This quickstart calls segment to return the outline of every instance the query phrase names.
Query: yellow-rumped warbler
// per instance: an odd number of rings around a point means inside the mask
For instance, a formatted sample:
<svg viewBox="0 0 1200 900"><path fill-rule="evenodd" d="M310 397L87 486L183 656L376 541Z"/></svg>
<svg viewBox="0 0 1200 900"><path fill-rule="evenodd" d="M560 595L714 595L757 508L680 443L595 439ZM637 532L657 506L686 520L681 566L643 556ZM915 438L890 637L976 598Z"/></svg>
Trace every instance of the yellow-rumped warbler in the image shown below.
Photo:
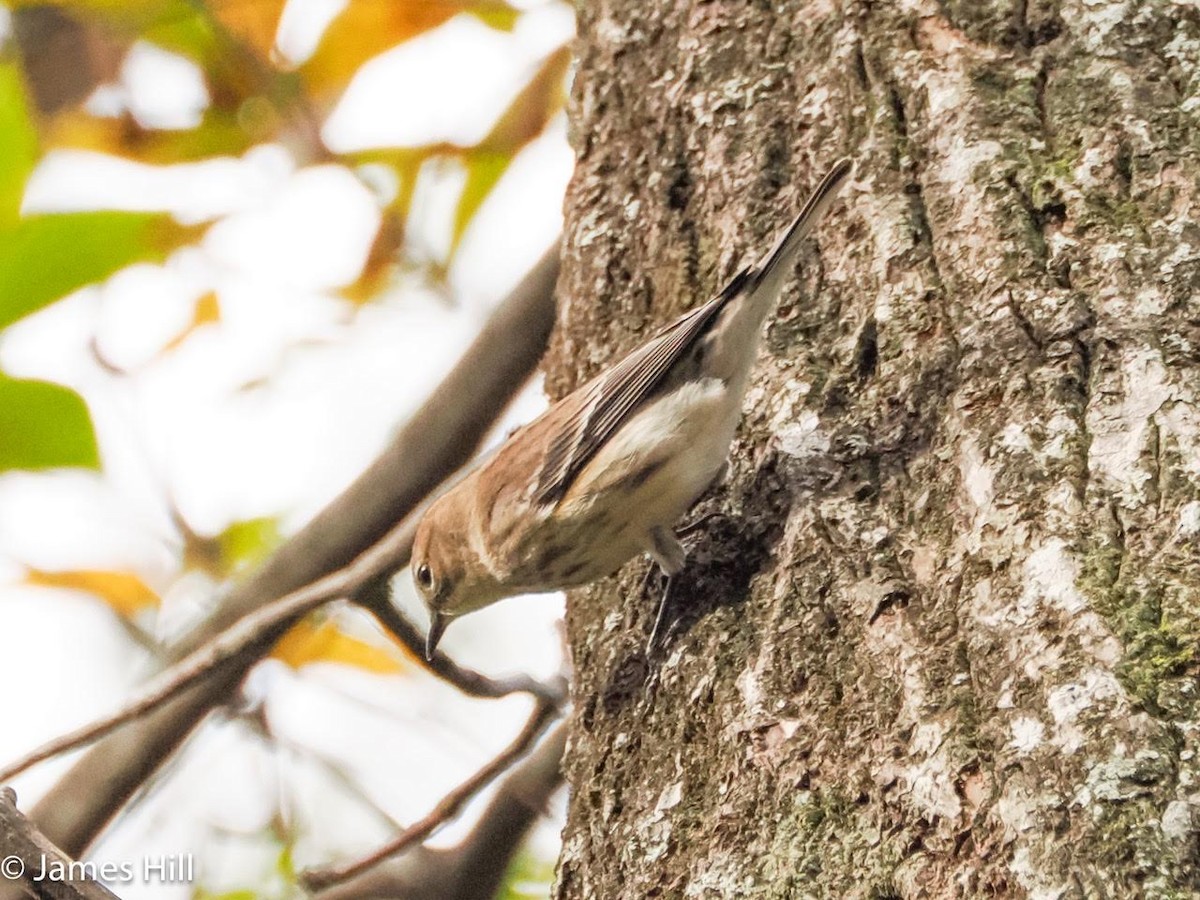
<svg viewBox="0 0 1200 900"><path fill-rule="evenodd" d="M672 527L722 471L736 429L763 322L772 311L801 244L850 175L852 162L842 159L824 177L787 230L755 266L742 269L716 297L686 313L525 426L427 509L416 531L411 564L414 580L431 613L426 652L430 657L450 620L509 596L575 587L615 573L632 556L647 552L669 578L683 568L686 554Z"/></svg>

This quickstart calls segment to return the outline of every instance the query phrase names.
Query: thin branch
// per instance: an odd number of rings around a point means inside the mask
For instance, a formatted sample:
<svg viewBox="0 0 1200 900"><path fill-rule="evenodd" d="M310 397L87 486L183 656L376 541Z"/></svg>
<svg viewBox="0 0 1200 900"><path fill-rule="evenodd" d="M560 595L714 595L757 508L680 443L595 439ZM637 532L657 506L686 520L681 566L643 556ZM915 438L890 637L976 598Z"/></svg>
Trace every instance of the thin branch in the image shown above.
<svg viewBox="0 0 1200 900"><path fill-rule="evenodd" d="M349 570L342 570L271 603L245 618L165 671L118 711L45 743L0 772L0 783L8 781L34 765L95 741L171 700L260 642L263 636L284 621L303 616L320 605L346 595Z"/></svg>
<svg viewBox="0 0 1200 900"><path fill-rule="evenodd" d="M66 855L40 832L18 809L16 793L9 787L0 788L0 846L6 855L0 862L0 879L16 883L30 896L47 900L119 900L115 894L86 874L87 869Z"/></svg>
<svg viewBox="0 0 1200 900"><path fill-rule="evenodd" d="M502 780L467 837L454 847L434 851L422 845L316 894L315 900L362 900L387 896L396 900L474 900L495 896L499 885L532 826L545 813L548 802L562 784L561 763L566 744L568 723L561 721Z"/></svg>
<svg viewBox="0 0 1200 900"><path fill-rule="evenodd" d="M401 555L410 547L415 526L411 523L402 523L388 536L349 565L269 604L246 616L174 665L148 684L136 697L114 713L48 742L0 772L0 783L7 782L33 765L92 742L169 701L222 667L237 660L261 645L283 625L295 621L325 603L353 594L358 588L378 575L379 568L390 564L399 546Z"/></svg>
<svg viewBox="0 0 1200 900"><path fill-rule="evenodd" d="M178 656L185 656L247 614L346 565L384 537L397 522L407 517L437 484L470 459L496 418L536 368L554 320L554 287L558 272L557 242L499 306L458 364L378 459L354 483L285 544L256 573L223 598L208 621L183 642ZM30 817L67 852L81 854L110 819L168 757L212 707L225 699L260 655L267 652L279 634L271 634L245 655L221 668L220 677L208 678L136 723L109 736L81 759L35 806Z"/></svg>
<svg viewBox="0 0 1200 900"><path fill-rule="evenodd" d="M494 678L462 666L439 650L429 662L425 659L424 638L420 631L399 612L390 600L386 582L375 581L364 586L353 599L373 615L382 628L410 652L413 658L430 672L451 684L468 696L484 698L497 698L517 693L528 693L556 707L561 706L566 697L566 686L562 679L548 685L526 675L515 675L504 678Z"/></svg>
<svg viewBox="0 0 1200 900"><path fill-rule="evenodd" d="M356 861L347 864L319 869L309 869L301 874L300 881L309 891L316 891L355 877L390 857L422 841L460 812L464 805L525 754L550 721L559 714L556 706L539 701L525 726L509 746L490 762L450 792L423 818L379 849Z"/></svg>
<svg viewBox="0 0 1200 900"><path fill-rule="evenodd" d="M419 631L390 604L387 585L389 573L408 562L416 525L407 521L345 568L270 603L242 619L163 672L117 711L47 742L0 771L0 784L7 782L34 765L93 742L154 710L229 664L249 655L252 663L259 655L254 651L282 628L328 602L351 596L369 608L391 634L395 635L427 669L472 696L495 698L525 691L556 708L565 700L565 684L545 685L525 675L497 680L457 664L441 653L430 663L424 659Z"/></svg>
<svg viewBox="0 0 1200 900"><path fill-rule="evenodd" d="M471 900L495 895L512 859L532 825L547 812L548 802L563 782L561 765L567 742L568 724L563 720L540 743L536 751L522 761L502 783L467 838L457 846L442 852L445 857L439 861L454 873L454 890L437 900Z"/></svg>

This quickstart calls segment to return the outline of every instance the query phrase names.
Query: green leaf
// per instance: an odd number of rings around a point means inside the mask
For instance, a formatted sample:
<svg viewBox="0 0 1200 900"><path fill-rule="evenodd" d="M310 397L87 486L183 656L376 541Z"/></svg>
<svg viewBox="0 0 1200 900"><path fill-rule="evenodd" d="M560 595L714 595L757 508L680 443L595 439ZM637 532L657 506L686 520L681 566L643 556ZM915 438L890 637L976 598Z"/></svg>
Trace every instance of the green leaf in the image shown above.
<svg viewBox="0 0 1200 900"><path fill-rule="evenodd" d="M220 43L211 21L193 10L191 15L165 16L145 27L140 36L147 41L192 60L206 70L218 62L221 49Z"/></svg>
<svg viewBox="0 0 1200 900"><path fill-rule="evenodd" d="M282 542L282 536L277 518L263 517L233 523L216 537L222 566L228 574L259 566Z"/></svg>
<svg viewBox="0 0 1200 900"><path fill-rule="evenodd" d="M58 0L57 4L75 13L102 20L111 27L141 32L157 23L195 16L197 4L188 0ZM23 5L34 5L38 0L23 0Z"/></svg>
<svg viewBox="0 0 1200 900"><path fill-rule="evenodd" d="M9 227L17 221L26 182L35 164L38 151L38 138L30 113L20 70L14 62L0 62L0 228Z"/></svg>
<svg viewBox="0 0 1200 900"><path fill-rule="evenodd" d="M571 58L569 46L562 46L545 58L531 79L510 103L488 134L467 156L468 176L456 210L450 254L456 250L470 220L500 179L518 152L543 131L550 120L561 108L565 97L564 84Z"/></svg>
<svg viewBox="0 0 1200 900"><path fill-rule="evenodd" d="M467 12L488 26L496 30L507 32L511 32L520 16L522 11L502 2L489 2L485 0L477 5L467 8Z"/></svg>
<svg viewBox="0 0 1200 900"><path fill-rule="evenodd" d="M99 453L92 423L84 401L77 393L65 387L41 381L12 379L0 373L0 471L15 469L42 469L71 466L99 469Z"/></svg>
<svg viewBox="0 0 1200 900"><path fill-rule="evenodd" d="M553 862L539 859L524 849L515 858L510 864L495 900L543 900L550 897L555 867Z"/></svg>
<svg viewBox="0 0 1200 900"><path fill-rule="evenodd" d="M181 227L168 215L109 211L32 216L22 220L8 232L0 232L0 329L87 284L103 279L129 264L140 261L160 262L177 246L193 234L194 230Z"/></svg>
<svg viewBox="0 0 1200 900"><path fill-rule="evenodd" d="M467 177L455 213L450 251L451 255L455 252L472 218L514 159L512 153L491 151L484 149L469 154L467 161Z"/></svg>

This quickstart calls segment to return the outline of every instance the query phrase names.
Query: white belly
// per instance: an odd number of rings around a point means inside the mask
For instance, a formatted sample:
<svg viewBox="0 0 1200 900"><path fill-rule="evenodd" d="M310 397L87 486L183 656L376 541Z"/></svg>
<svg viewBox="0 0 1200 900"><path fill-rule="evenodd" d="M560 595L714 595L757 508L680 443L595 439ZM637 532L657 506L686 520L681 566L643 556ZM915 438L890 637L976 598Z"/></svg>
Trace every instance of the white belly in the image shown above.
<svg viewBox="0 0 1200 900"><path fill-rule="evenodd" d="M717 475L725 461L740 413L740 394L718 379L706 379L686 384L643 408L622 427L579 475L563 503L563 511L569 517L603 511L623 517L641 545L652 528L673 526Z"/></svg>

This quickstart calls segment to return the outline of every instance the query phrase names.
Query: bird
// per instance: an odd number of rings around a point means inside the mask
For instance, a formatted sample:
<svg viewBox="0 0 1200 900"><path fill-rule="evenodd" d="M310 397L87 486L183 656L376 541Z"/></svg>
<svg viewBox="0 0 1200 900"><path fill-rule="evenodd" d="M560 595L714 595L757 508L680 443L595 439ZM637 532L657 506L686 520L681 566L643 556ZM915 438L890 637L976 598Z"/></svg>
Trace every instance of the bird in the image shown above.
<svg viewBox="0 0 1200 900"><path fill-rule="evenodd" d="M513 595L572 589L614 574L631 558L646 553L668 578L650 641L653 647L672 579L685 567L686 551L673 528L713 482L723 476L765 320L773 311L802 244L852 174L853 162L844 158L833 165L771 248L754 264L738 271L722 290L705 303L689 310L525 425L427 507L415 532L410 564L413 581L431 616L425 650L430 660L450 621Z"/></svg>

